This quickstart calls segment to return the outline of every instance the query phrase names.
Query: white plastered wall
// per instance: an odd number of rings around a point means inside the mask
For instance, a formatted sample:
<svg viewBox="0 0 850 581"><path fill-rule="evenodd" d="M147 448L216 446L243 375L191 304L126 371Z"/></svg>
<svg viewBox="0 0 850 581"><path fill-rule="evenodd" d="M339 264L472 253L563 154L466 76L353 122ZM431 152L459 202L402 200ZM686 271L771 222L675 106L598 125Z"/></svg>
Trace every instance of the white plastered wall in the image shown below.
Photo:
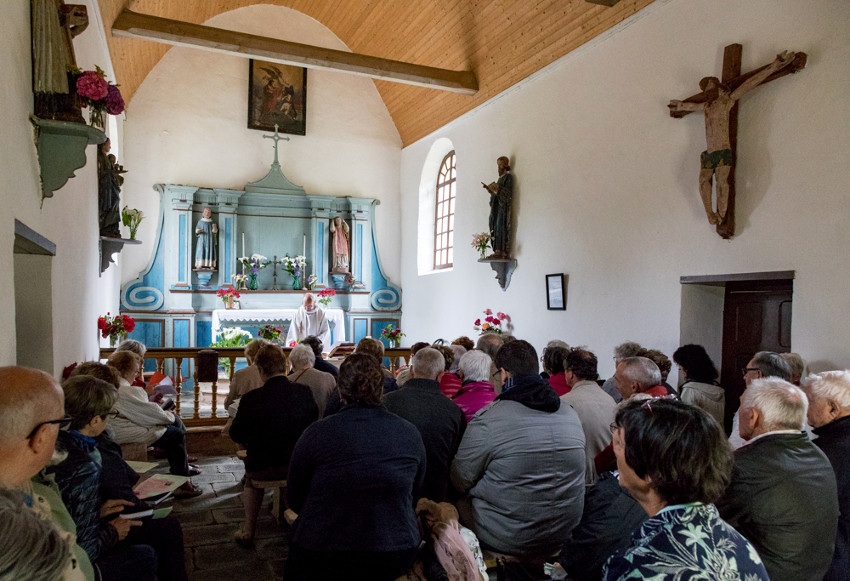
<svg viewBox="0 0 850 581"><path fill-rule="evenodd" d="M451 272L419 277L417 270L416 214L402 214L402 275L405 308L402 323L410 341L473 335L472 323L486 307L511 314L515 333L541 349L549 339L560 338L573 345L586 345L599 356L601 376L613 374L612 347L626 339L672 353L680 342L681 275L795 270L792 345L816 369L850 367L850 265L849 191L850 179L850 67L850 3L827 0L711 0L658 0L612 33L570 54L533 77L401 152L401 207L417 208L422 168L432 144L439 138L451 139L457 153L458 179L455 265ZM742 43L744 72L768 63L783 49L804 51L810 56L805 71L774 81L743 98L739 121L737 185L737 236L722 241L707 222L697 193L698 154L705 148L704 119L700 113L678 120L668 117L667 102L698 92L698 80L720 72L724 45ZM505 293L469 244L472 234L487 229L488 199L479 182L495 180L497 156L509 155L515 173L516 255L518 267ZM544 275L561 272L568 274L567 311L546 311Z"/></svg>
<svg viewBox="0 0 850 581"><path fill-rule="evenodd" d="M51 295L53 336L43 338L53 342L53 366L45 371L56 373L71 362L94 358L97 354L96 322L97 316L117 307L117 278L112 278L117 269L112 267L99 279L98 263L97 184L94 145L87 148L88 163L63 188L41 205L38 159L33 139L33 128L28 118L32 111L29 2L18 1L5 3L3 17L0 21L0 72L4 81L0 84L0 118L5 146L0 161L0 261L0 295L6 297L0 310L0 365L10 365L16 362L14 239L15 218L57 245L56 256L51 259L52 287L36 277L23 283L30 286L31 292ZM92 16L97 9L92 0L86 0L91 25L74 41L78 65L87 70L98 64L106 70L111 69L102 30Z"/></svg>
<svg viewBox="0 0 850 581"><path fill-rule="evenodd" d="M125 132L125 158L128 169L125 186L130 205L142 209L149 218L142 222L138 236L144 243L125 252L123 281L131 280L146 267L151 254L159 200L152 187L156 182L240 189L247 183L264 177L273 159L272 141L261 137L269 133L247 129L248 59L177 46L170 49L149 74L130 103ZM280 143L280 160L284 174L311 194L340 195L377 198L382 202L375 212L379 253L387 275L398 282L400 274L399 216L398 192L401 140L372 79L336 72L312 69L308 71L306 136L290 135L291 141ZM323 25L295 10L267 5L257 5L224 13L204 23L211 26L347 51L347 47Z"/></svg>

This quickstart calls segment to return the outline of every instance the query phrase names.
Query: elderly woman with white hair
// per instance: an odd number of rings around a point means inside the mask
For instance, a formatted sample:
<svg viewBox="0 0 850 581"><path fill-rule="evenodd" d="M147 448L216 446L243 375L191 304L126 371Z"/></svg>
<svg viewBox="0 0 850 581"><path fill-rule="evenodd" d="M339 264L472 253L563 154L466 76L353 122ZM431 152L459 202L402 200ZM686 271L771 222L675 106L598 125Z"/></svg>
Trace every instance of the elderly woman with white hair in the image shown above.
<svg viewBox="0 0 850 581"><path fill-rule="evenodd" d="M291 351L289 355L289 362L292 367L292 373L286 377L291 382L308 386L311 390L319 410L319 419L323 418L328 399L336 386L336 379L329 373L320 371L314 367L315 361L315 352L307 345L298 344Z"/></svg>
<svg viewBox="0 0 850 581"><path fill-rule="evenodd" d="M807 418L817 438L814 442L828 458L834 471L837 483L839 508L840 513L833 557L830 567L824 579L828 581L850 579L850 370L824 372L810 376L803 388L809 400Z"/></svg>
<svg viewBox="0 0 850 581"><path fill-rule="evenodd" d="M491 360L489 356L482 351L474 350L464 353L459 362L458 369L458 375L462 382L461 387L451 399L461 408L468 422L481 409L493 402L496 397L494 385L489 381Z"/></svg>

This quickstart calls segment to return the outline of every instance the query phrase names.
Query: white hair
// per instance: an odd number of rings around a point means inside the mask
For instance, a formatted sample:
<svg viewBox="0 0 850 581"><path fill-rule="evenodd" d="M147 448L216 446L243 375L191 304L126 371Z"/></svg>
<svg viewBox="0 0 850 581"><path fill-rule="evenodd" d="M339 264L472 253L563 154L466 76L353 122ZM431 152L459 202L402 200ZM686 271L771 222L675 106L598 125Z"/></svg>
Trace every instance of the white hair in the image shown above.
<svg viewBox="0 0 850 581"><path fill-rule="evenodd" d="M850 407L850 370L835 370L810 375L806 383L806 390L810 392L814 398L837 402L840 407L845 408Z"/></svg>
<svg viewBox="0 0 850 581"><path fill-rule="evenodd" d="M146 353L147 348L144 344L137 340L131 339L127 339L121 343L117 346L116 351L128 351L133 352L139 355L144 358Z"/></svg>
<svg viewBox="0 0 850 581"><path fill-rule="evenodd" d="M49 520L43 519L25 505L18 492L0 489L0 579L12 580L52 581L60 578L70 562L71 556L70 546L63 537L59 529Z"/></svg>
<svg viewBox="0 0 850 581"><path fill-rule="evenodd" d="M755 408L759 410L764 420L764 428L768 431L784 429L793 430L802 430L807 415L808 401L805 394L801 389L786 381L776 377L767 377L753 380L742 395L741 406Z"/></svg>
<svg viewBox="0 0 850 581"><path fill-rule="evenodd" d="M315 363L315 354L310 346L301 344L297 344L291 351L289 355L289 360L293 367L307 367L305 368L313 367Z"/></svg>
<svg viewBox="0 0 850 581"><path fill-rule="evenodd" d="M419 350L413 357L411 365L414 377L435 380L439 374L445 370L445 357L437 350L431 347L427 347Z"/></svg>
<svg viewBox="0 0 850 581"><path fill-rule="evenodd" d="M447 346L453 351L454 357L453 361L448 371L452 373L456 373L459 368L459 362L463 355L467 352L466 348L461 345L456 345L452 344Z"/></svg>
<svg viewBox="0 0 850 581"><path fill-rule="evenodd" d="M466 352L460 359L459 364L459 369L463 374L463 381L489 381L490 377L490 370L492 361L488 355L482 351L475 350Z"/></svg>
<svg viewBox="0 0 850 581"><path fill-rule="evenodd" d="M651 359L644 357L629 357L622 360L623 368L623 374L626 378L639 384L641 391L644 391L650 388L661 384L662 380L660 369Z"/></svg>

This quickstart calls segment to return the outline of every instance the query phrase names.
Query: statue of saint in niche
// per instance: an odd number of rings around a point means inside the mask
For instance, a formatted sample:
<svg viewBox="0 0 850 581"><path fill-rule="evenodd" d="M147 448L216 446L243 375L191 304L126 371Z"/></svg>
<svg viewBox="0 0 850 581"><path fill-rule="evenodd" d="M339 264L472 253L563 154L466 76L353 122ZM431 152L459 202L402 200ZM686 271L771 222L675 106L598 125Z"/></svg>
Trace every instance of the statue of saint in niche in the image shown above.
<svg viewBox="0 0 850 581"><path fill-rule="evenodd" d="M333 254L333 266L331 272L338 273L348 273L350 261L349 244L350 237L348 224L338 215L331 221L330 230L333 236L332 244Z"/></svg>
<svg viewBox="0 0 850 581"><path fill-rule="evenodd" d="M211 216L212 213L210 207L203 207L203 216L198 222L195 229L196 235L198 239L195 254L195 269L215 270L217 266L216 253L216 235L218 231L217 225L212 221Z"/></svg>

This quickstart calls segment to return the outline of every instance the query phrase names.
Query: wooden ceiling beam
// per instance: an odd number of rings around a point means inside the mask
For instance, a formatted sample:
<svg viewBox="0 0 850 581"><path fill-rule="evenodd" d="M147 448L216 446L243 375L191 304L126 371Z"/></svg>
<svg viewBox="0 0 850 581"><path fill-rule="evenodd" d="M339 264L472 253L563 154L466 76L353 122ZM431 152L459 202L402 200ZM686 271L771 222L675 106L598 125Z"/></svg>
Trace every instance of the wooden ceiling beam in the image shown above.
<svg viewBox="0 0 850 581"><path fill-rule="evenodd" d="M179 46L187 46L247 58L254 58L286 64L311 68L324 68L396 82L470 95L478 92L478 84L473 71L455 71L419 65L359 54L301 44L137 13L124 9L112 24L112 35L139 38Z"/></svg>

